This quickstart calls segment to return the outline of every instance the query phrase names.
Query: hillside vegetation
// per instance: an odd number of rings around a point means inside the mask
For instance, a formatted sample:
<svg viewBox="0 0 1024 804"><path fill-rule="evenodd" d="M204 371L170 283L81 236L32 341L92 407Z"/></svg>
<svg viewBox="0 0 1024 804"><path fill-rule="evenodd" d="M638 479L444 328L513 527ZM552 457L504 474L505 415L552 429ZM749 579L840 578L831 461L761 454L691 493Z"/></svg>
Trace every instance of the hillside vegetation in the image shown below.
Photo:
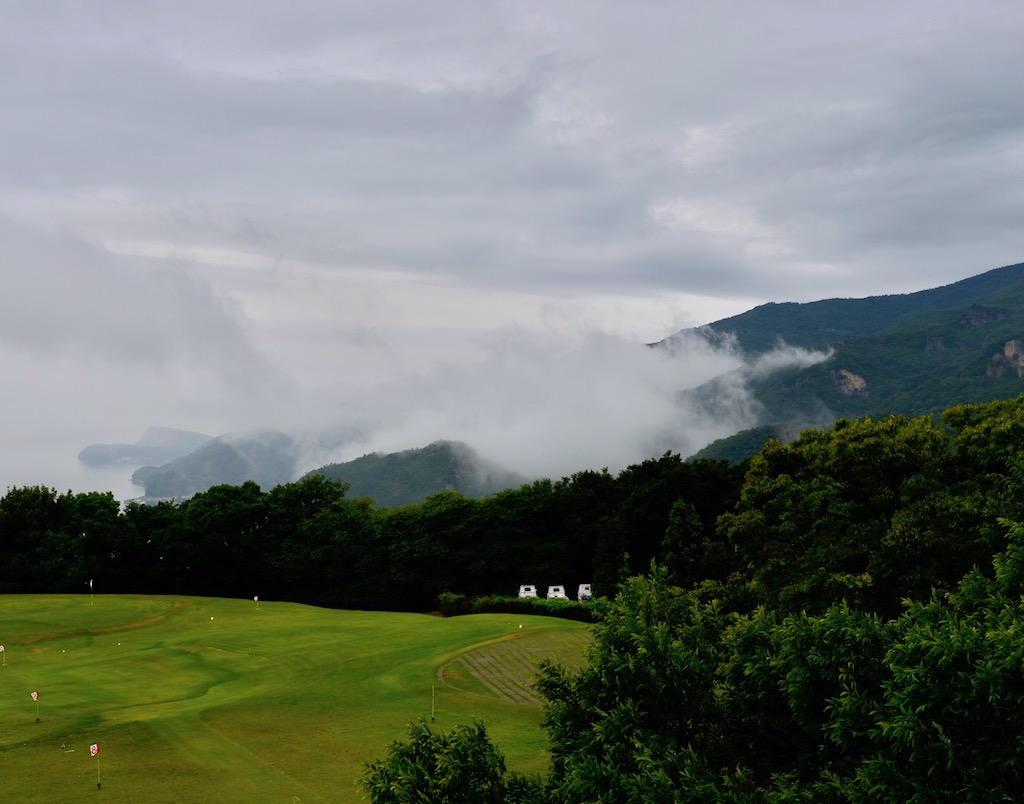
<svg viewBox="0 0 1024 804"><path fill-rule="evenodd" d="M428 496L445 491L456 491L468 497L483 497L505 489L518 487L527 481L525 477L488 463L466 444L452 441L439 441L422 448L393 453L372 453L347 462L329 464L307 473L306 477L318 475L345 483L351 496L372 498L379 507L392 508L421 502Z"/></svg>
<svg viewBox="0 0 1024 804"><path fill-rule="evenodd" d="M855 299L830 299L804 303L768 303L741 314L713 322L696 330L686 330L669 337L663 343L684 335L703 332L707 336L733 335L744 353L755 355L770 351L781 341L791 346L818 349L874 336L934 316L941 318L975 307L991 307L1019 311L1024 303L1024 263L991 270L952 284L908 294L877 296Z"/></svg>
<svg viewBox="0 0 1024 804"><path fill-rule="evenodd" d="M1001 268L948 286L906 295L767 305L688 333L719 341L730 336L747 355L757 355L783 344L822 351L823 360L809 367L784 369L767 374L747 373L746 383L760 404L760 431L740 433L702 449L697 457L750 457L764 442L761 432L788 440L807 427L828 427L836 419L868 416L937 414L954 405L1010 398L1024 392L1024 264ZM719 379L690 393L690 397L710 406L719 393Z"/></svg>

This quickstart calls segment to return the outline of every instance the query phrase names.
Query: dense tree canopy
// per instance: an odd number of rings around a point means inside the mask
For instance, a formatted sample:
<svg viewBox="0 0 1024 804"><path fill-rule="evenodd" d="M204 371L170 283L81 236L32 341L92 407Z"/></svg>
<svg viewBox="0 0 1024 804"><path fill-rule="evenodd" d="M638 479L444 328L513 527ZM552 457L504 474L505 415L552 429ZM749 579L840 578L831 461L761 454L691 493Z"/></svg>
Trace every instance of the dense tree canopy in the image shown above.
<svg viewBox="0 0 1024 804"><path fill-rule="evenodd" d="M544 667L540 688L548 701L546 719L553 759L547 786L552 801L650 802L743 800L866 801L1013 801L1024 785L1024 650L1024 526L1013 524L1006 551L995 555L992 574L972 569L954 591L907 603L901 615L889 620L839 603L818 614L783 614L761 607L748 614L724 613L719 606L669 584L662 569L628 580L608 613L596 627L588 665L575 675L553 666Z"/></svg>
<svg viewBox="0 0 1024 804"><path fill-rule="evenodd" d="M615 477L606 472L583 471L557 481L540 480L481 499L467 498L455 492L441 492L418 504L395 509L378 509L370 499L350 499L343 484L315 475L263 491L255 482L214 486L179 504L129 505L122 511L110 494L60 494L46 487L15 488L0 499L0 592L80 592L91 577L101 592L140 592L273 598L336 607L428 609L441 592L456 591L473 595L513 594L520 584L563 585L572 591L580 583L594 583L596 593L610 594L628 569L630 550L656 554L672 507L679 499L699 508L710 523L735 502L743 471L722 461L685 462L677 455L668 455ZM664 507L664 511L634 511L638 505ZM646 522L642 540L629 535Z"/></svg>
<svg viewBox="0 0 1024 804"><path fill-rule="evenodd" d="M891 416L881 420L838 420L830 431L809 430L785 446L771 440L752 461L737 506L719 519L719 533L732 545L742 562L745 580L757 602L786 611L820 610L840 600L886 614L898 613L903 596L927 597L933 587L950 589L974 563L986 562L1000 543L995 537L996 509L984 504L993 483L979 479L978 470L987 459L980 450L954 450L954 442L943 428L927 417L912 418Z"/></svg>

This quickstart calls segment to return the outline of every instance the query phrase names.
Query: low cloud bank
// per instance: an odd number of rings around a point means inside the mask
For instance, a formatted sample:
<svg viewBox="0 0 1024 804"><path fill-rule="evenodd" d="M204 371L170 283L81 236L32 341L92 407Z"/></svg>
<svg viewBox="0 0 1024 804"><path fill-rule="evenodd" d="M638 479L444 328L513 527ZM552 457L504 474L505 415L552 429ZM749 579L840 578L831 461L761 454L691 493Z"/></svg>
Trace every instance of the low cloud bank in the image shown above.
<svg viewBox="0 0 1024 804"><path fill-rule="evenodd" d="M77 490L106 490L88 486L75 461L80 449L92 443L134 443L150 425L219 434L257 430L281 430L297 440L296 474L370 453L419 448L439 439L464 441L486 459L528 477L559 477L587 469L619 470L669 450L688 456L711 442L758 423L758 406L747 385L748 377L792 365L806 365L823 356L783 346L748 366L730 338L709 339L698 333L678 335L658 348L547 319L535 328L489 330L479 321L457 337L429 326L403 330L386 318L375 325L399 361L368 348L362 357L394 379L371 384L364 366L338 347L329 329L290 342L273 359L257 346L260 327L193 266L114 255L75 235L32 228L0 216L0 254L15 270L4 276L0 313L0 369L8 380L5 399L9 425L0 462L0 487L38 483ZM291 378L298 364L312 366L307 378L335 377L331 387L310 387Z"/></svg>
<svg viewBox="0 0 1024 804"><path fill-rule="evenodd" d="M614 472L669 450L688 456L713 441L758 424L758 405L746 384L749 373L762 374L788 366L816 363L824 355L783 346L748 367L730 340L714 344L695 334L673 338L671 349L652 348L605 335L590 334L571 341L532 333L513 333L494 343L486 359L470 366L442 365L423 375L395 381L348 399L343 446L326 450L321 431L319 448L308 452L301 461L306 471L328 462L344 462L370 452L391 452L418 447L443 438L464 441L486 458L529 477L561 477L578 470L607 468ZM715 379L713 397L686 394Z"/></svg>

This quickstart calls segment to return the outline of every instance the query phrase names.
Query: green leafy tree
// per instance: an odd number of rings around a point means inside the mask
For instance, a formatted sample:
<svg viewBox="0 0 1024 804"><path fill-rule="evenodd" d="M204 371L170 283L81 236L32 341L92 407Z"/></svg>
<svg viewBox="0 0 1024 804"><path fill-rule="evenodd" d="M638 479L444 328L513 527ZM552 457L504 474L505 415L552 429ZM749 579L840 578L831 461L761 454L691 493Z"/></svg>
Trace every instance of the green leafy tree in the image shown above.
<svg viewBox="0 0 1024 804"><path fill-rule="evenodd" d="M50 573L46 586L49 591L81 593L90 579L96 580L101 589L109 590L123 575L125 561L123 535L119 504L110 492L87 492L63 495L60 499L64 512L63 531L49 531L45 542L37 552L38 565Z"/></svg>
<svg viewBox="0 0 1024 804"><path fill-rule="evenodd" d="M711 528L717 516L730 508L737 498L742 480L742 470L722 460L702 459L684 462L678 454L668 452L657 459L650 459L628 467L616 477L617 514L628 540L625 548L632 558L634 572L642 572L659 555L673 505L680 499L691 504L703 522Z"/></svg>
<svg viewBox="0 0 1024 804"><path fill-rule="evenodd" d="M722 581L737 567L731 545L716 535L702 521L694 505L686 500L678 500L671 509L665 535L661 547L661 562L665 567L670 581L679 586L692 587L706 580Z"/></svg>
<svg viewBox="0 0 1024 804"><path fill-rule="evenodd" d="M955 452L965 470L977 475L1005 475L1010 466L1017 462L1021 445L1024 441L1024 394L1015 398L979 404L958 405L948 409L942 414L942 420L955 434Z"/></svg>
<svg viewBox="0 0 1024 804"><path fill-rule="evenodd" d="M543 578L561 578L564 570L566 547L562 542L564 535L559 529L556 493L558 487L549 480L539 480L518 488L501 491L486 499L478 501L474 514L475 532L465 551L466 575L462 580L456 580L457 588L471 592L511 594L520 583L543 583Z"/></svg>
<svg viewBox="0 0 1024 804"><path fill-rule="evenodd" d="M715 778L714 761L724 743L714 673L719 662L718 649L726 622L714 606L699 605L692 596L668 584L663 569L654 567L651 577L631 577L623 584L614 603L596 626L588 664L576 675L550 663L543 665L538 687L547 702L544 723L550 736L552 759L548 788L553 801L676 801L677 790L706 787Z"/></svg>
<svg viewBox="0 0 1024 804"><path fill-rule="evenodd" d="M736 510L719 518L720 532L733 543L748 566L749 577L758 598L767 605L793 611L807 608L819 611L840 599L888 613L898 612L901 598L911 592L927 595L932 584L954 584L959 575L940 566L917 580L916 587L909 590L906 577L893 577L891 567L902 564L894 554L923 554L962 537L944 521L933 521L925 514L941 508L949 443L946 433L927 417L893 417L877 422L870 419L837 421L831 431L808 430L797 440L786 445L771 441L753 458Z"/></svg>
<svg viewBox="0 0 1024 804"><path fill-rule="evenodd" d="M430 496L422 503L384 512L381 521L381 541L387 556L388 582L403 606L423 608L432 604L440 593L466 590L474 585L475 581L469 569L478 562L481 547L478 515L482 503L478 500L466 498L457 492L449 491Z"/></svg>
<svg viewBox="0 0 1024 804"><path fill-rule="evenodd" d="M446 802L470 804L538 804L544 800L539 780L534 780L506 772L504 757L492 744L481 721L465 726L457 726L447 732L436 732L421 721L411 726L408 739L392 742L385 757L366 765L362 785L373 804L442 804Z"/></svg>
<svg viewBox="0 0 1024 804"><path fill-rule="evenodd" d="M579 582L590 583L596 595L613 595L619 580L618 574L627 548L627 541L617 515L619 503L616 479L605 469L580 471L560 480L554 485L551 524L546 529L545 538L548 544L544 550L553 560L541 562L537 569L547 572L538 576L569 584L566 588L571 591Z"/></svg>
<svg viewBox="0 0 1024 804"><path fill-rule="evenodd" d="M544 724L550 734L552 759L547 792L554 801L646 802L695 801L1015 801L1024 783L1024 653L1024 525L1010 525L1007 549L993 558L993 574L972 570L952 592L933 594L927 602L908 602L903 612L891 620L841 604L817 613L782 614L762 607L748 614L723 615L718 607L668 584L664 572L655 568L649 578L631 578L596 627L588 665L576 674L545 665L539 686L547 701Z"/></svg>
<svg viewBox="0 0 1024 804"><path fill-rule="evenodd" d="M265 522L250 537L266 544L267 563L272 574L268 585L285 599L324 605L340 602L354 592L347 585L358 577L357 572L366 566L361 556L369 562L376 554L376 531L372 521L371 504L368 500L349 500L346 496L347 486L339 480L329 480L320 475L312 475L295 482L278 485L265 495Z"/></svg>
<svg viewBox="0 0 1024 804"><path fill-rule="evenodd" d="M174 575L173 584L177 593L231 596L248 595L250 587L246 577L253 570L245 564L260 553L250 543L249 536L265 519L263 494L256 482L248 481L240 486L216 485L180 504L181 520L175 541L164 545L164 562L169 562L169 569Z"/></svg>
<svg viewBox="0 0 1024 804"><path fill-rule="evenodd" d="M178 593L175 581L179 574L176 559L181 554L178 548L181 538L183 513L178 505L171 501L161 501L154 505L131 502L126 506L121 519L123 541L133 547L124 550L126 571L131 573L132 580L126 586L127 591L167 594Z"/></svg>
<svg viewBox="0 0 1024 804"><path fill-rule="evenodd" d="M994 557L994 578L974 569L953 592L910 605L894 625L897 637L884 658L888 678L883 681L878 702L867 707L854 696L839 699L833 720L845 726L837 729L839 739L849 743L859 731L844 724L863 722L868 715L874 722L866 731L873 750L867 752L848 785L851 800L879 800L879 790L887 800L923 802L940 801L1016 801L1024 787L1024 645L1024 525L1012 524L1006 551Z"/></svg>
<svg viewBox="0 0 1024 804"><path fill-rule="evenodd" d="M0 593L26 593L47 591L45 578L63 574L64 567L46 567L39 564L40 550L55 541L64 542L64 537L52 534L67 534L67 512L70 493L62 495L44 485L10 488L0 500ZM62 543L59 550L65 552L67 561L73 560L74 549Z"/></svg>

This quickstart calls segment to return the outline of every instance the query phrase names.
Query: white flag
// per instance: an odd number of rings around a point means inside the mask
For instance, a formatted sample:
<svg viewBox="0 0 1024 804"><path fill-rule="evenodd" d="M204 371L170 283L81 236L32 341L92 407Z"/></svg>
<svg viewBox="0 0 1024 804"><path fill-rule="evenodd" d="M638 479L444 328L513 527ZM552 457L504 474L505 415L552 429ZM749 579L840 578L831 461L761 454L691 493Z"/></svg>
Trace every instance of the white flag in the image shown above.
<svg viewBox="0 0 1024 804"><path fill-rule="evenodd" d="M258 595L253 598L255 602L259 602L257 601L259 600ZM0 650L2 650L2 646L0 646Z"/></svg>
<svg viewBox="0 0 1024 804"><path fill-rule="evenodd" d="M5 649L3 645L0 645L0 653L3 653Z"/></svg>
<svg viewBox="0 0 1024 804"><path fill-rule="evenodd" d="M89 584L91 591L93 588L93 579L90 579Z"/></svg>
<svg viewBox="0 0 1024 804"><path fill-rule="evenodd" d="M33 691L31 694L32 699L37 701L39 696L37 691Z"/></svg>
<svg viewBox="0 0 1024 804"><path fill-rule="evenodd" d="M92 744L90 747L90 754L94 756L100 752L100 748L98 744Z"/></svg>

